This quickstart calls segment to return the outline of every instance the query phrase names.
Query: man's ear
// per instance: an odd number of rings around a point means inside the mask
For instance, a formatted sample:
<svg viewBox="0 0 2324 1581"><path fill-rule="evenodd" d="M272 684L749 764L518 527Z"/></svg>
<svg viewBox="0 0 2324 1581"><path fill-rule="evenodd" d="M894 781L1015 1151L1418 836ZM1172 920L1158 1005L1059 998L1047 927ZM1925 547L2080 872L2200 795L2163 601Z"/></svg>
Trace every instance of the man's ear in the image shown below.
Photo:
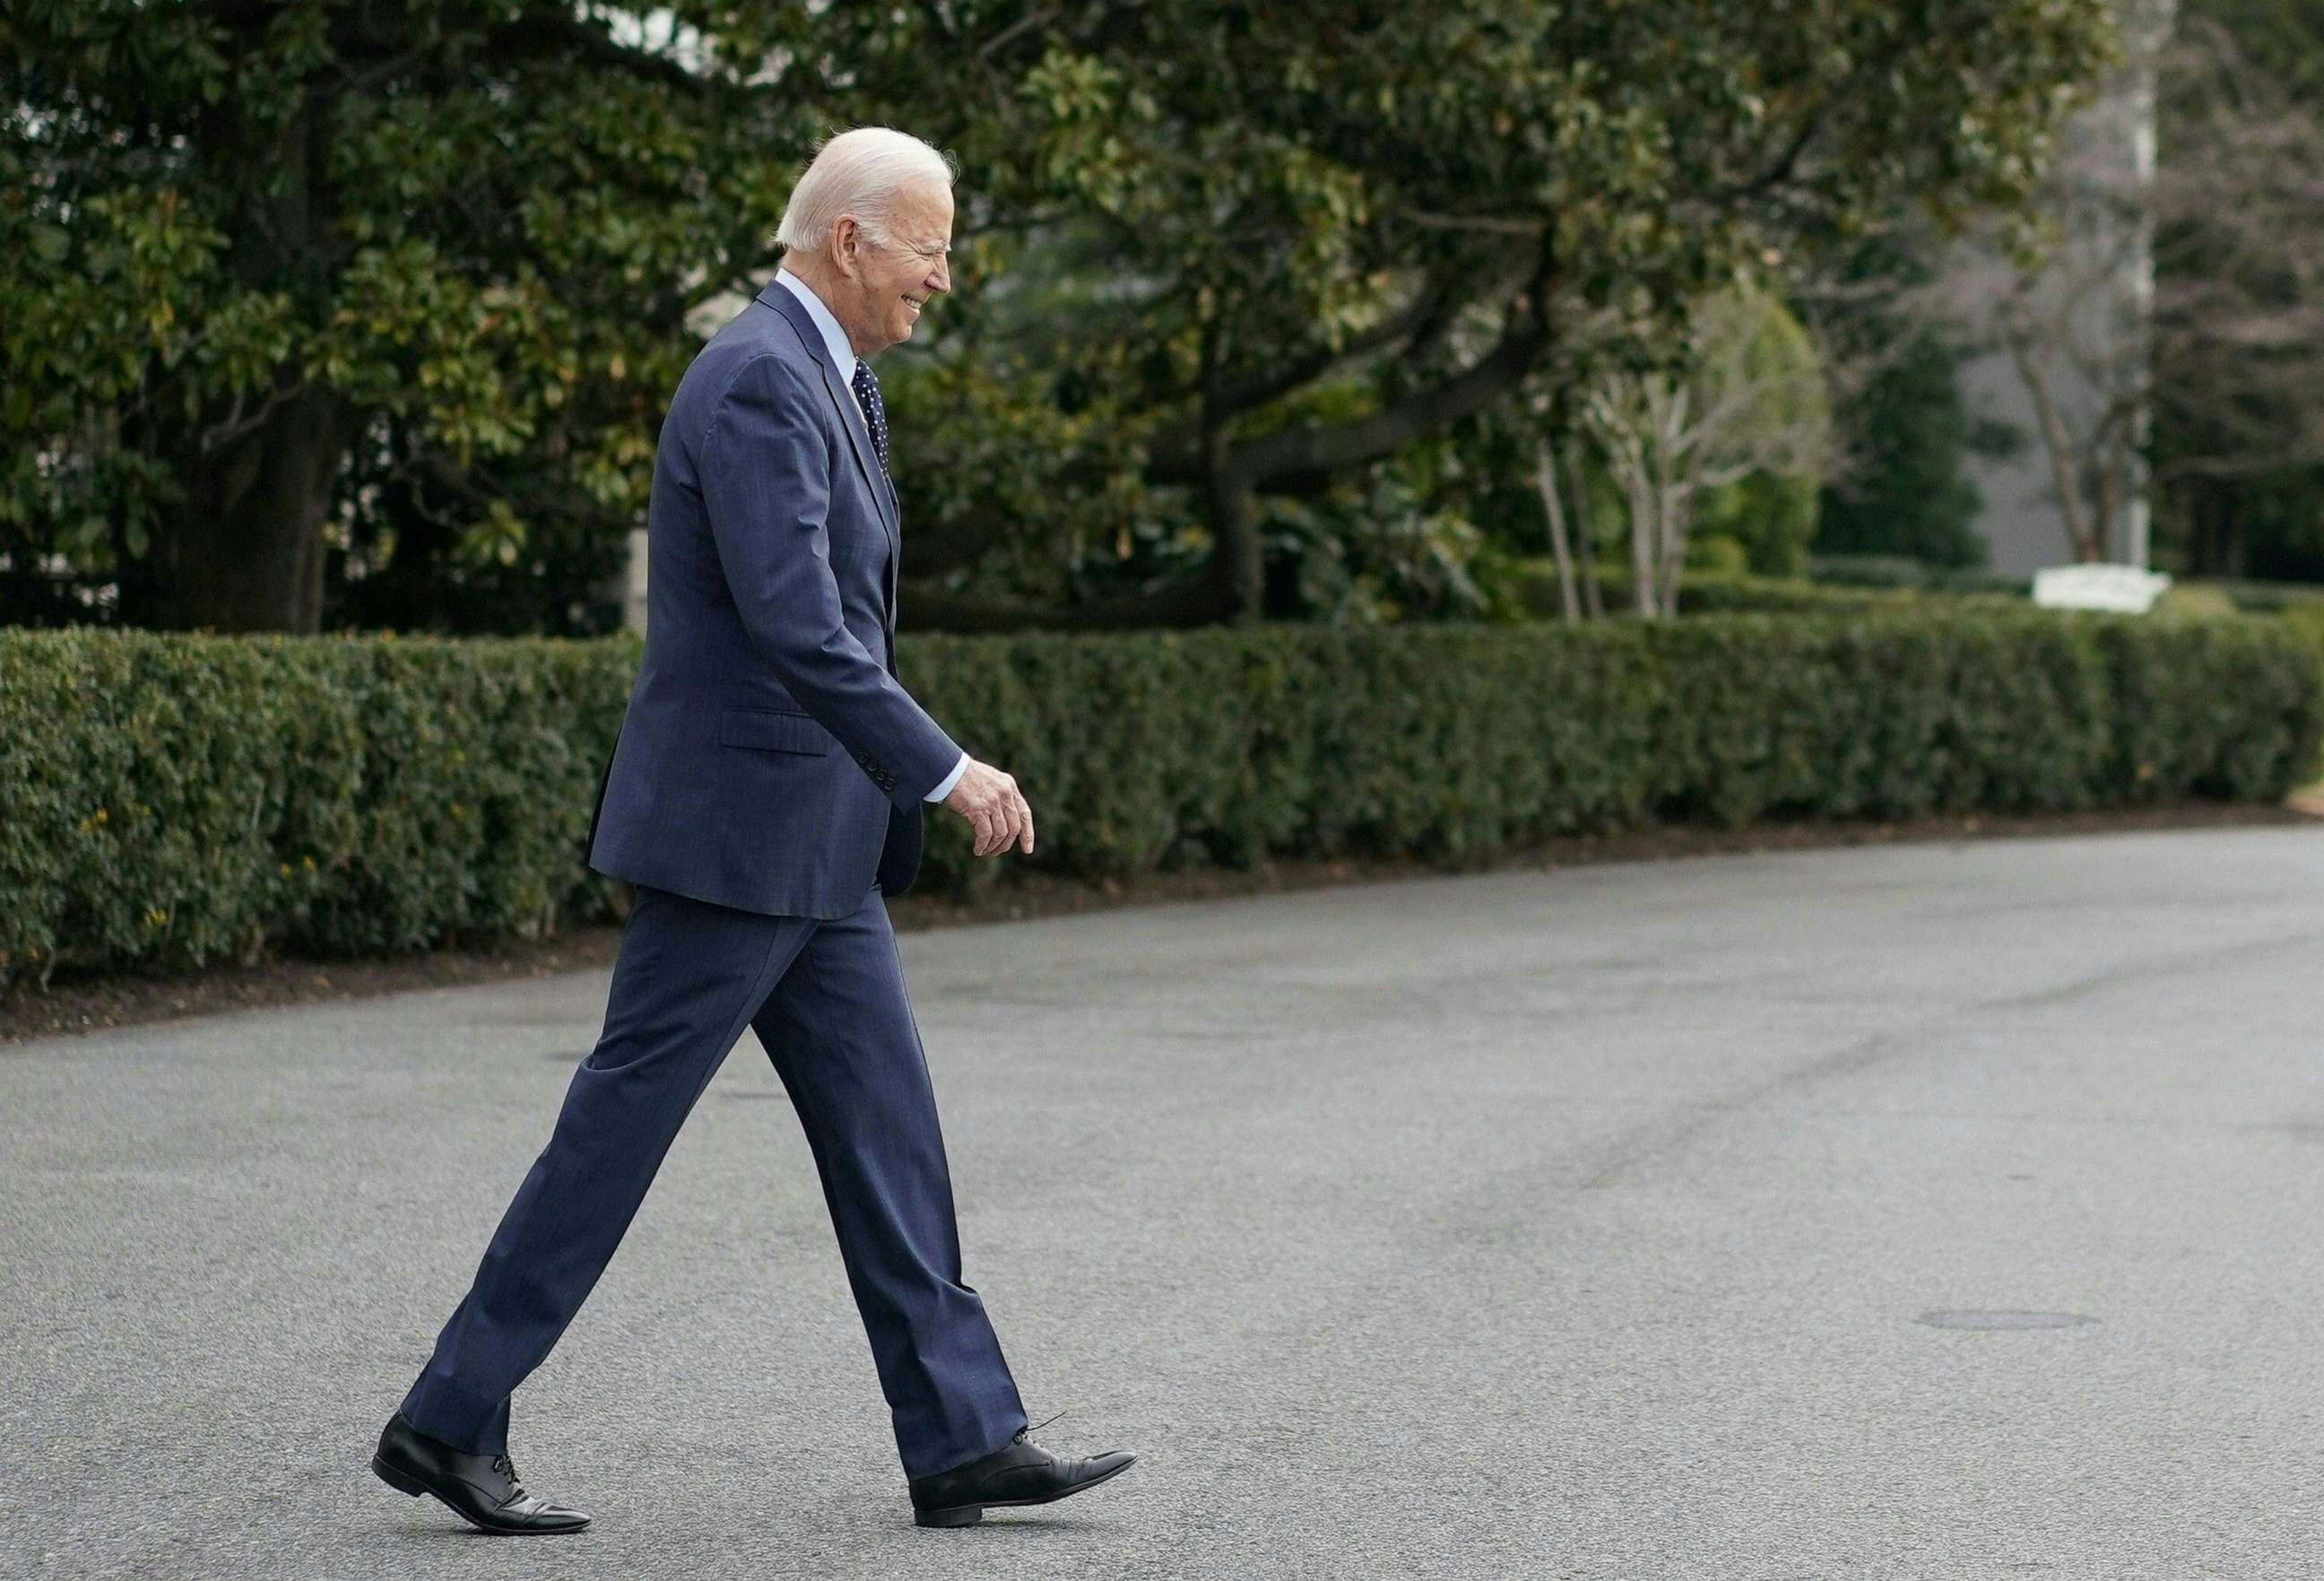
<svg viewBox="0 0 2324 1581"><path fill-rule="evenodd" d="M829 251L831 261L842 276L853 280L858 273L858 257L862 227L854 216L843 214L835 222L830 234Z"/></svg>

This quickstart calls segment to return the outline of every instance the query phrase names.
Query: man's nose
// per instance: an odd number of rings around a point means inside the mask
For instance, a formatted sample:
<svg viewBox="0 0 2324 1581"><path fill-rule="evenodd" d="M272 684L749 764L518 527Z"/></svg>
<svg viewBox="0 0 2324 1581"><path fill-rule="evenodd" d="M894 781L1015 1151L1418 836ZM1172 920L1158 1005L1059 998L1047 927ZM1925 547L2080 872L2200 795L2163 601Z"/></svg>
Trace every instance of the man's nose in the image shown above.
<svg viewBox="0 0 2324 1581"><path fill-rule="evenodd" d="M945 256L939 255L935 262L933 269L926 282L933 291L949 292L949 277L948 264Z"/></svg>

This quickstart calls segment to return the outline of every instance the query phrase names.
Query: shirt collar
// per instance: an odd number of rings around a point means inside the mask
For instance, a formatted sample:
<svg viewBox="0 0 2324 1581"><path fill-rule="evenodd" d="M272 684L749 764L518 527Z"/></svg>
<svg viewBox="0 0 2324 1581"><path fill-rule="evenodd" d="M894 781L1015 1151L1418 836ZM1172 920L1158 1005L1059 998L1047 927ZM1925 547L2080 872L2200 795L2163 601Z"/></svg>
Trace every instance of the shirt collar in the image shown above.
<svg viewBox="0 0 2324 1581"><path fill-rule="evenodd" d="M844 382L852 386L857 360L845 332L829 309L805 282L787 270L779 269L776 280L789 290L805 306L822 335L834 365Z"/></svg>

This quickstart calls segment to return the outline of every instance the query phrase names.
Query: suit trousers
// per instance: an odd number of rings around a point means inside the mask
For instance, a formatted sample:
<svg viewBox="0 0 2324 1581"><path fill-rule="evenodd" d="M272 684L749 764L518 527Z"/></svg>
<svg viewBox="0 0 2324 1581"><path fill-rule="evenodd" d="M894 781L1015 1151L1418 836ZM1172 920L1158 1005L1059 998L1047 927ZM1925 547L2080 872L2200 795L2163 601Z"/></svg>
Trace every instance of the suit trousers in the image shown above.
<svg viewBox="0 0 2324 1581"><path fill-rule="evenodd" d="M1003 1447L1028 1419L978 1293L964 1281L953 1196L933 1092L883 897L875 884L857 911L837 920L760 915L640 887L622 938L602 1037L576 1070L552 1133L499 1223L471 1287L441 1331L433 1355L402 1401L405 1417L421 1432L472 1453L505 1453L512 1391L544 1360L608 1263L685 1119L746 1025L753 1026L792 1102L814 1158L908 1478L946 1470Z"/></svg>

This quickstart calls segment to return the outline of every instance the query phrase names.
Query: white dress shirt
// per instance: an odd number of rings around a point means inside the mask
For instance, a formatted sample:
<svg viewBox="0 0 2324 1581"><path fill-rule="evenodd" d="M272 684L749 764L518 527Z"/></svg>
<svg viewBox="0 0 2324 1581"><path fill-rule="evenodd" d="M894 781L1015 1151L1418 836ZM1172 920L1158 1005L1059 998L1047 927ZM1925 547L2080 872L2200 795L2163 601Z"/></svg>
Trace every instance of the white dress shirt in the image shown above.
<svg viewBox="0 0 2324 1581"><path fill-rule="evenodd" d="M786 270L779 270L775 278L802 302L821 333L833 364L853 397L857 358L845 332L831 310L805 282ZM927 801L942 801L956 785L970 760L964 750L953 770L926 797Z"/></svg>

